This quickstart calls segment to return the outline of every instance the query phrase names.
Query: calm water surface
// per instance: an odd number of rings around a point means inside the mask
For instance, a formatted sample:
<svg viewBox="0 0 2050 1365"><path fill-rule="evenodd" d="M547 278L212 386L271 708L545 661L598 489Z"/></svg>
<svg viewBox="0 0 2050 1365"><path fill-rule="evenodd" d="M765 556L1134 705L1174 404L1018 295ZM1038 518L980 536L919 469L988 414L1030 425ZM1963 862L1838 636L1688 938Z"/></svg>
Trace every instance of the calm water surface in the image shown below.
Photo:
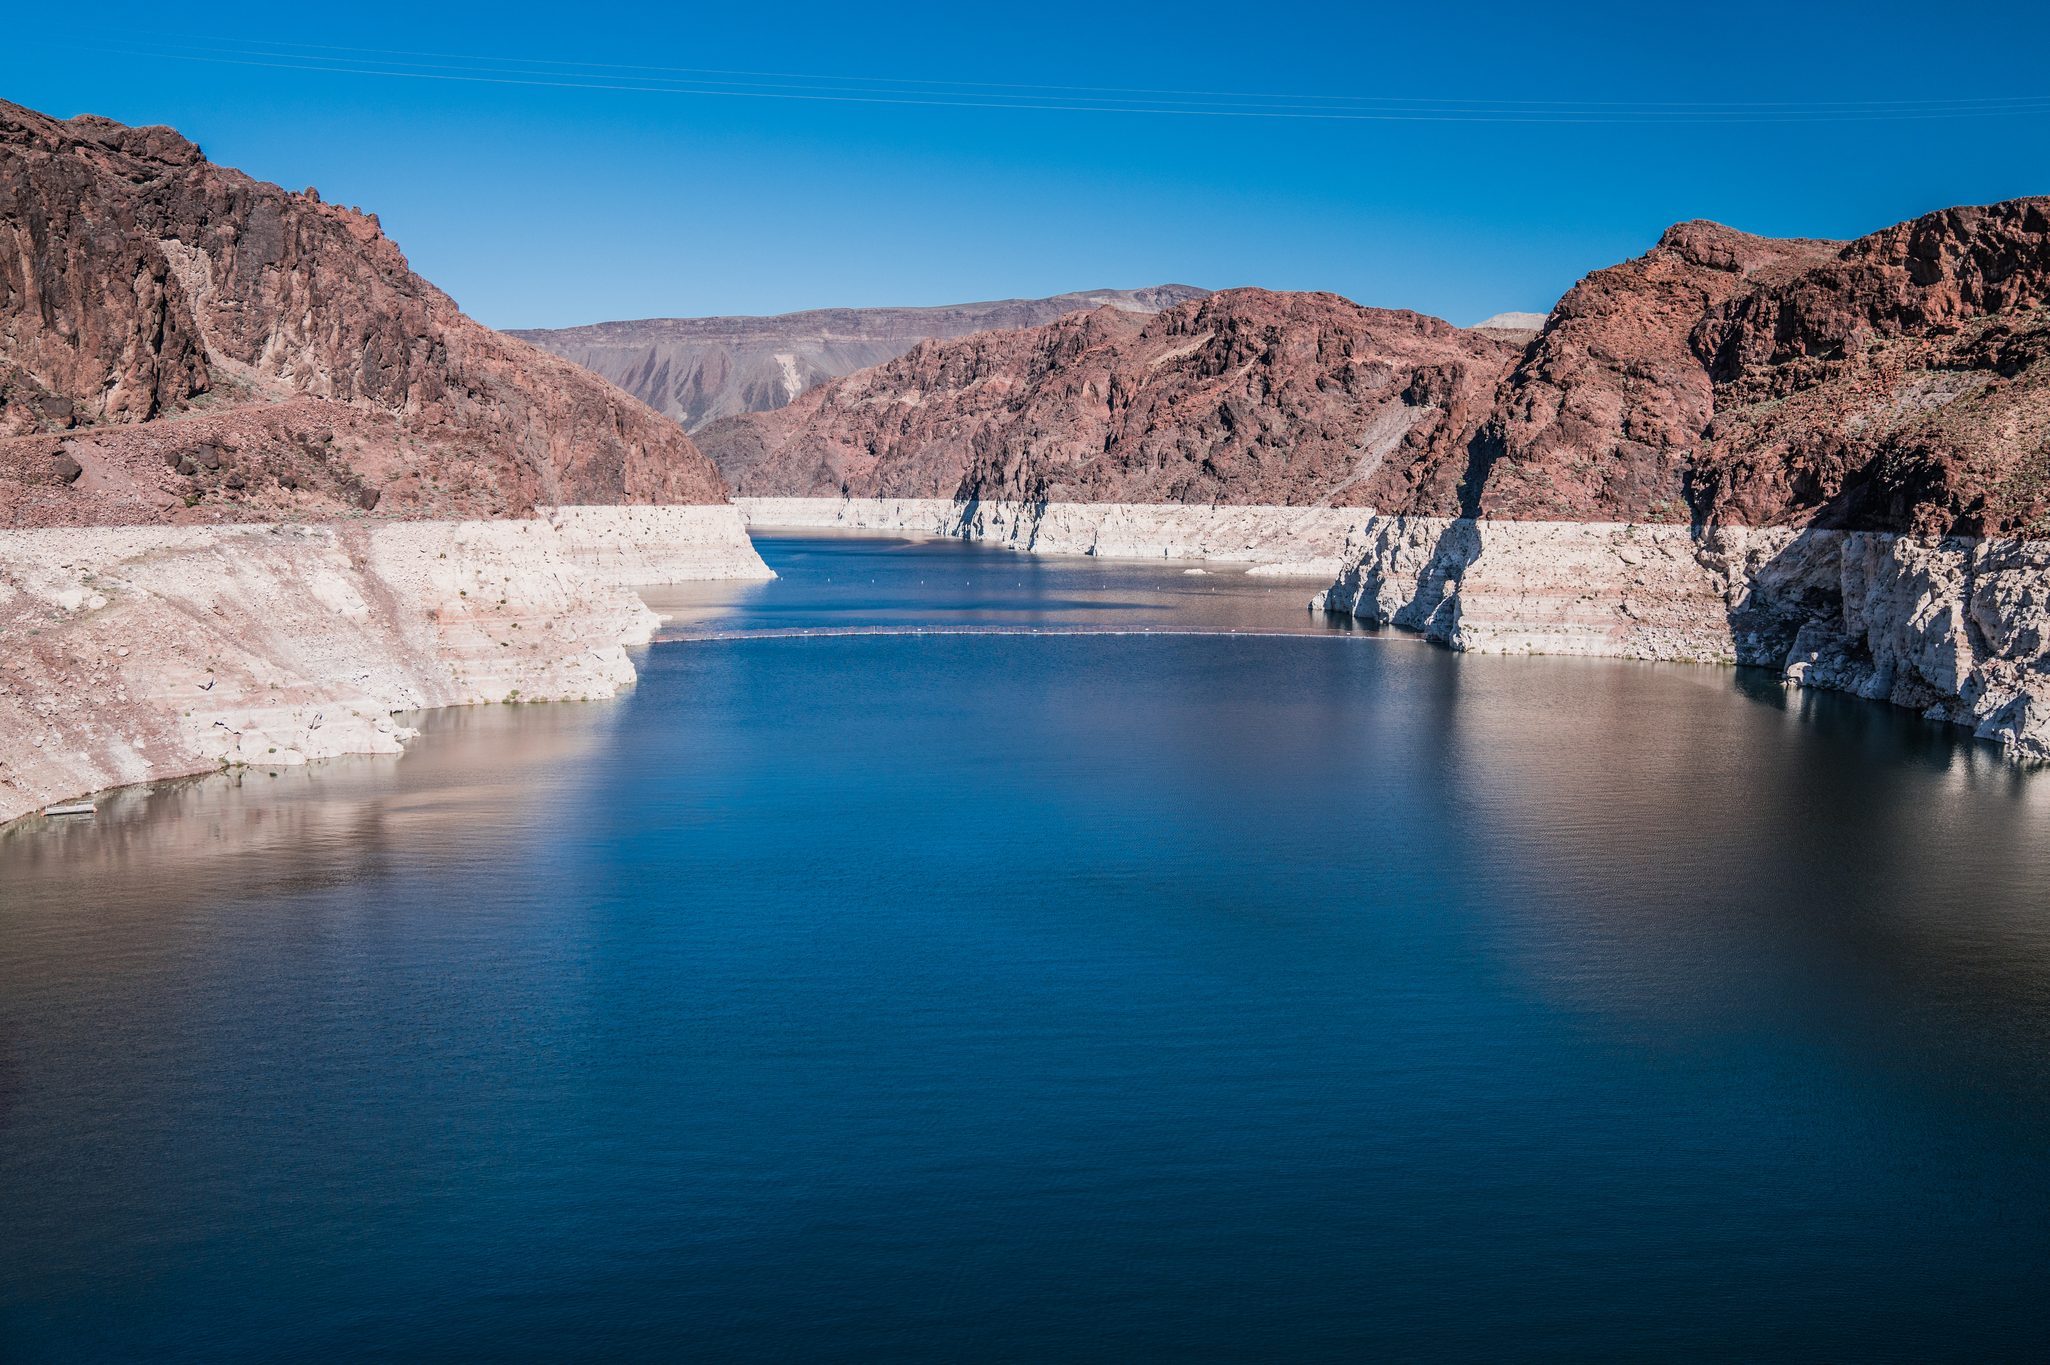
<svg viewBox="0 0 2050 1365"><path fill-rule="evenodd" d="M890 541L766 539L777 583L663 594L673 624L618 702L441 712L406 755L196 781L110 799L98 821L0 831L0 1355L8 1359L512 1358L1070 1360L1421 1357L1926 1359L2042 1356L2050 1335L2050 788L1905 715L1717 669L1453 656L1399 636L1336 631L1301 610L1311 585Z"/></svg>

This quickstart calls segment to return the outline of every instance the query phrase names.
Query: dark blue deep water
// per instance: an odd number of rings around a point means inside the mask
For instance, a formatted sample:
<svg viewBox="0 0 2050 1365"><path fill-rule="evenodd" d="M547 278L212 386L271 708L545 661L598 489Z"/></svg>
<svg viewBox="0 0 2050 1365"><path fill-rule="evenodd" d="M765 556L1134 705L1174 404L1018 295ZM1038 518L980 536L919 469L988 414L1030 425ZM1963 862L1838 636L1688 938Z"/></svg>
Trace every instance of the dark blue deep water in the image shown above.
<svg viewBox="0 0 2050 1365"><path fill-rule="evenodd" d="M444 712L406 755L195 781L110 798L100 820L0 833L0 1356L10 1359L438 1358L966 1361L1444 1358L2040 1359L2050 1342L2050 786L1913 717L1720 669L1454 656L1399 636L1332 631L1300 609L1312 586L890 541L766 540L778 583L665 595L677 640L646 652L639 689L615 702Z"/></svg>

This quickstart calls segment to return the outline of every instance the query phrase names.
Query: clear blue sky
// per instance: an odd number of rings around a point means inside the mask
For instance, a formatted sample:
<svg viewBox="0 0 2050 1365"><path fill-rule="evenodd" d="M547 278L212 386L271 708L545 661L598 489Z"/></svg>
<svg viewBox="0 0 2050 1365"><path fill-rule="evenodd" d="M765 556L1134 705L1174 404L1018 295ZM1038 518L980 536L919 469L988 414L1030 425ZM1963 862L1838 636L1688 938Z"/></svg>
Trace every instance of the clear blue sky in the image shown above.
<svg viewBox="0 0 2050 1365"><path fill-rule="evenodd" d="M609 318L957 301L1164 282L1330 289L1367 304L1415 307L1465 323L1504 309L1543 310L1581 274L1645 249L1668 222L1702 216L1768 234L1850 236L1935 207L2050 190L2050 6L1945 7L1917 4L1215 4L740 4L655 7L417 4L402 8L62 5L27 0L0 51L0 95L43 110L176 125L218 161L376 211L418 269L493 326L563 325ZM1213 113L1123 112L1172 103Z"/></svg>

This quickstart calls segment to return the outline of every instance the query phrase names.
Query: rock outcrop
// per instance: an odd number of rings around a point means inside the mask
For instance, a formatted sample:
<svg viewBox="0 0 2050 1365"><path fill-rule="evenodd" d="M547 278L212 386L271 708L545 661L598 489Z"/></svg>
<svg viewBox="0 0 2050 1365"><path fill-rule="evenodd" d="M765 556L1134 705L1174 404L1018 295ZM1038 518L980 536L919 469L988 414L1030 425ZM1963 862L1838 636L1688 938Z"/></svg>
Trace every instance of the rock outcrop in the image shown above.
<svg viewBox="0 0 2050 1365"><path fill-rule="evenodd" d="M0 821L85 791L244 764L280 765L338 753L389 751L407 735L393 711L470 702L607 696L633 679L626 647L647 640L654 618L623 583L767 575L715 470L675 425L575 366L477 325L411 270L373 217L215 167L177 133L83 117L62 122L0 102Z"/></svg>
<svg viewBox="0 0 2050 1365"><path fill-rule="evenodd" d="M1478 652L1568 654L1743 664L1775 668L1792 684L1846 691L1969 728L2023 761L2050 761L2050 543L1782 527L1695 528L1655 524L1374 517L1356 531L1342 573L1311 607L1412 629L1453 648Z"/></svg>
<svg viewBox="0 0 2050 1365"><path fill-rule="evenodd" d="M1944 210L1849 243L1761 238L1700 221L1674 226L1644 257L1589 275L1546 318L1500 317L1470 331L1322 296L1231 291L1142 320L1097 312L1025 331L940 342L812 391L783 411L710 426L705 445L745 494L750 518L911 524L1038 549L1174 555L1200 545L1255 564L1327 564L1333 536L1350 535L1327 607L1419 629L1457 648L1580 652L1768 664L1798 683L1844 688L1972 727L2024 757L2046 757L2045 542L2050 536L2050 199ZM1285 549L1291 506L1334 513L1301 521L1302 552ZM1250 521L1218 522L1230 505L1269 509Z"/></svg>
<svg viewBox="0 0 2050 1365"><path fill-rule="evenodd" d="M1714 408L1712 380L1690 344L1693 330L1709 313L1758 280L1782 277L1806 261L1820 261L1836 246L1825 242L1776 242L1704 222L1674 226L1646 256L1590 274L1563 297L1497 397L1483 430L1483 486L1472 510L1515 519L1689 522L1687 471Z"/></svg>
<svg viewBox="0 0 2050 1365"><path fill-rule="evenodd" d="M1710 224L1681 224L1644 258L1590 276L1565 297L1510 378L1480 436L1477 520L1379 519L1360 530L1322 607L1418 629L1457 648L1728 661L1776 668L1792 683L1845 690L1968 727L2027 761L2050 758L2050 307L2050 200L2026 200L1936 213L1847 244L1766 241Z"/></svg>
<svg viewBox="0 0 2050 1365"><path fill-rule="evenodd" d="M991 330L1018 330L1040 325L1071 312L1106 307L1147 315L1208 293L1182 284L1137 289L1084 291L1039 299L1019 299L918 308L842 308L760 317L662 318L611 322L561 329L527 329L509 333L590 369L695 432L722 417L777 409L816 385L896 358L923 341Z"/></svg>
<svg viewBox="0 0 2050 1365"><path fill-rule="evenodd" d="M1042 502L1371 506L1417 512L1457 512L1472 439L1498 382L1519 356L1519 345L1410 312L1363 308L1336 296L1242 289L1179 305L1149 318L1107 309L1067 316L1042 327L923 344L898 360L813 390L782 410L714 424L700 439L740 495L947 498L968 502L1033 504Z"/></svg>
<svg viewBox="0 0 2050 1365"><path fill-rule="evenodd" d="M1944 210L1870 235L1784 281L1761 282L1696 324L1690 343L1715 384L1715 410L1693 478L1696 519L1715 524L1791 524L1967 536L2028 537L2050 532L2050 198Z"/></svg>
<svg viewBox="0 0 2050 1365"><path fill-rule="evenodd" d="M51 529L0 533L0 823L77 793L247 764L276 767L343 753L393 752L410 733L392 713L460 703L607 697L634 680L626 647L647 642L657 619L619 579L731 577L754 571L733 555L739 515L721 507L563 508L552 519ZM604 557L659 529L662 563L617 566Z"/></svg>
<svg viewBox="0 0 2050 1365"><path fill-rule="evenodd" d="M671 423L575 366L475 323L413 271L373 216L269 185L207 161L193 144L166 128L132 128L90 117L61 121L0 102L0 438L0 525L234 521L333 516L374 508L385 517L527 516L546 504L720 503L725 492L715 470Z"/></svg>
<svg viewBox="0 0 2050 1365"><path fill-rule="evenodd" d="M770 530L855 530L975 540L1022 551L1132 559L1198 559L1245 566L1249 574L1329 579L1343 568L1350 536L1365 515L1358 508L1226 504L962 502L940 498L740 498L734 502L750 526Z"/></svg>
<svg viewBox="0 0 2050 1365"><path fill-rule="evenodd" d="M1485 478L1477 510L1497 518L1626 520L1707 525L1786 525L1988 536L2040 535L2050 528L2050 200L2031 199L1934 213L1848 243L1764 240L1705 222L1675 226L1647 256L1591 275L1566 295L1507 384L1484 431Z"/></svg>

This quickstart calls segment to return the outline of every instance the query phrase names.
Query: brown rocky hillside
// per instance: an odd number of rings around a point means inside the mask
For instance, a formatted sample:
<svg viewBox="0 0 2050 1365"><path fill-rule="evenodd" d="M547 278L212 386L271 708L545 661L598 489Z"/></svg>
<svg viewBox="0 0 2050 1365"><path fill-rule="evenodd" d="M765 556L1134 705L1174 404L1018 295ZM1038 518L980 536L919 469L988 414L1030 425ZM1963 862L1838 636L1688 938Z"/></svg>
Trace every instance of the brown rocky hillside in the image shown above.
<svg viewBox="0 0 2050 1365"><path fill-rule="evenodd" d="M409 516L521 515L544 503L721 502L719 475L675 425L575 365L478 325L415 273L373 217L209 163L194 144L166 128L131 128L91 116L61 121L0 101L0 526L243 520L362 513Z"/></svg>
<svg viewBox="0 0 2050 1365"><path fill-rule="evenodd" d="M1073 314L1043 326L923 344L897 360L812 390L784 409L716 423L699 439L741 493L1140 502L1333 503L1425 512L1455 508L1472 438L1499 381L1520 354L1520 345L1417 314L1360 307L1334 295L1241 289L1178 305L1150 318L1110 309Z"/></svg>
<svg viewBox="0 0 2050 1365"><path fill-rule="evenodd" d="M2050 534L2050 200L2032 199L1936 212L1847 243L1760 239L1706 222L1678 225L1648 255L1590 276L1564 298L1507 386L1486 431L1489 467L1480 506L1491 516L1550 519L1637 519L1993 534Z"/></svg>
<svg viewBox="0 0 2050 1365"><path fill-rule="evenodd" d="M926 340L1038 326L1072 312L1104 306L1147 315L1210 292L1190 286L1164 285L1137 289L1098 289L1035 299L1014 299L925 307L828 308L771 316L663 318L607 322L569 328L521 330L510 334L583 365L696 432L706 424L736 414L777 409L819 383L894 359Z"/></svg>
<svg viewBox="0 0 2050 1365"><path fill-rule="evenodd" d="M1416 314L1361 308L1329 295L1233 290L1144 319L1100 310L1031 329L925 344L901 359L812 390L786 410L714 423L701 440L739 490L750 494L1370 505L1386 512L1461 513L1512 519L1797 525L1942 533L2050 536L2050 200L2032 199L1934 213L1848 243L1766 239L1702 221L1675 226L1643 257L1592 273L1562 299L1536 335L1497 326L1464 331Z"/></svg>

